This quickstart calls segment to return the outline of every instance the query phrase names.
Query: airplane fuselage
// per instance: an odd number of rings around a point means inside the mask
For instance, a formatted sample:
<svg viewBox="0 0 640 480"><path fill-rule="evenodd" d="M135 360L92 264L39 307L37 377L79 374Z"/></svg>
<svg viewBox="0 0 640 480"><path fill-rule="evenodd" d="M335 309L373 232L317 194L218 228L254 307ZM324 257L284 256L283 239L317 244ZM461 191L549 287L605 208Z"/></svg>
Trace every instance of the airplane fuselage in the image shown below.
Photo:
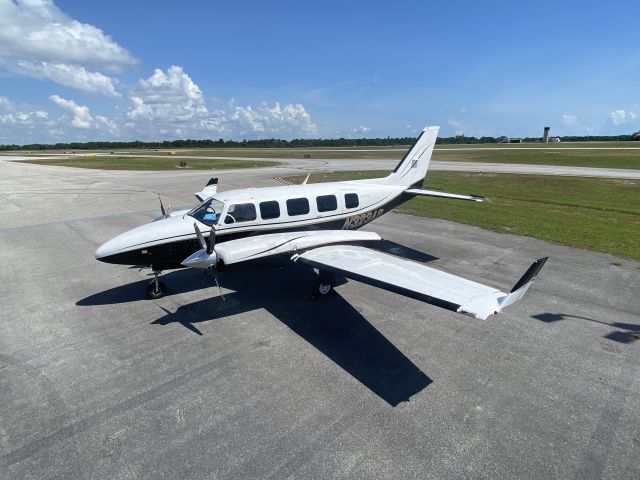
<svg viewBox="0 0 640 480"><path fill-rule="evenodd" d="M386 183L382 179L242 189L219 192L192 210L177 212L126 232L108 241L96 250L96 259L108 263L150 266L155 270L182 268L181 262L200 248L194 229L194 223L208 236L213 223L215 226L216 243L254 235L292 231L317 230L351 230L358 229L413 197L404 193L407 187Z"/></svg>

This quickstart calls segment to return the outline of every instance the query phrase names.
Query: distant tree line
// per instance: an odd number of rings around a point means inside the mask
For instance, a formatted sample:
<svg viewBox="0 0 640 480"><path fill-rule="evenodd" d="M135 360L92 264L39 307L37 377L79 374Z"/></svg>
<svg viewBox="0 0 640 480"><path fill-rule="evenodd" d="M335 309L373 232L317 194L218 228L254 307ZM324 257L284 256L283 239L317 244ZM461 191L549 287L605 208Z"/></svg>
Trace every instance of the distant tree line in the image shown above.
<svg viewBox="0 0 640 480"><path fill-rule="evenodd" d="M350 147L355 148L365 146L393 146L413 144L415 137L403 137L393 138L386 138L371 138L349 139L345 138L331 139L295 139L291 140L269 139L235 141L231 140L196 140L192 139L154 142L131 141L127 142L109 142L103 141L58 143L54 144L0 145L0 151L21 150L30 151L56 149L69 150L147 149L212 148L279 148ZM438 137L437 144L477 144L506 142L507 137L470 137L462 135L451 137ZM559 137L562 142L593 141L622 141L639 140L632 135L620 135L616 136L567 136ZM523 142L532 143L541 142L541 137L525 137Z"/></svg>

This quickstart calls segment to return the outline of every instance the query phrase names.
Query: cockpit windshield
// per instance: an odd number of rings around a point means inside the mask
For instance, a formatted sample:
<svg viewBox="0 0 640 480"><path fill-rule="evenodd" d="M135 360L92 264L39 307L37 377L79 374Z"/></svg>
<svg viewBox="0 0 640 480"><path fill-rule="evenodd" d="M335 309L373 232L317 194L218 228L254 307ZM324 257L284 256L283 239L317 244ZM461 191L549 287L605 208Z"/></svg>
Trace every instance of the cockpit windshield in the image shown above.
<svg viewBox="0 0 640 480"><path fill-rule="evenodd" d="M218 223L224 206L224 203L213 198L210 198L195 208L188 212L188 215L209 226L211 226Z"/></svg>

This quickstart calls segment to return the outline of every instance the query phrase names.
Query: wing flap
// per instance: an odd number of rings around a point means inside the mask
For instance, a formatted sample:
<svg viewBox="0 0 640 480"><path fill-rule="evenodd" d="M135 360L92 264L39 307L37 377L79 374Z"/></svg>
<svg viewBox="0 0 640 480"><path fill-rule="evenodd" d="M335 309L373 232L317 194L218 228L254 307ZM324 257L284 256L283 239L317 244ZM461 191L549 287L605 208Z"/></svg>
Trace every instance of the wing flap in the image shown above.
<svg viewBox="0 0 640 480"><path fill-rule="evenodd" d="M296 256L293 260L321 269L331 271L337 274L454 311L470 315L483 320L519 299L531 284L533 277L521 288L509 294L503 292L493 287L488 286L413 262L359 246L345 245L332 245L313 249ZM513 301L506 302L510 296Z"/></svg>

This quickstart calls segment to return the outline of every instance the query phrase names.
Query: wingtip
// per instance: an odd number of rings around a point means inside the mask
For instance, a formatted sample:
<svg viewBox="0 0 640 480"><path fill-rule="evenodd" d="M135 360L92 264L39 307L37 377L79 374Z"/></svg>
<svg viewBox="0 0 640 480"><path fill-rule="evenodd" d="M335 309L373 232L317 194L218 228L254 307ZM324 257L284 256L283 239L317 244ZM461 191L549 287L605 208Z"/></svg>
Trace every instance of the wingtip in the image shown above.
<svg viewBox="0 0 640 480"><path fill-rule="evenodd" d="M535 279L547 261L549 257L545 256L538 259L534 261L522 277L518 281L511 290L510 294L511 293L515 292L527 284Z"/></svg>

